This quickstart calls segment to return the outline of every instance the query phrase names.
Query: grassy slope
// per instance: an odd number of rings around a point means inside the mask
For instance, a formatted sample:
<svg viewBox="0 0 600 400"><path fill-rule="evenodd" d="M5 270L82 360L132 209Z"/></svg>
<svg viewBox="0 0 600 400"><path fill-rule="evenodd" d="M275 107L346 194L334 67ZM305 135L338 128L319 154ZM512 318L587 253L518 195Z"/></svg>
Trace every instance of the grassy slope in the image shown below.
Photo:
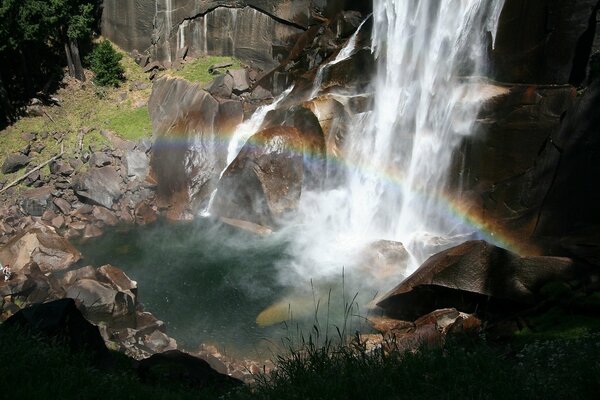
<svg viewBox="0 0 600 400"><path fill-rule="evenodd" d="M77 148L77 133L81 127L93 128L84 138L84 148L91 146L97 150L108 142L99 132L105 129L110 130L124 138L132 140L150 136L152 132L151 123L146 103L151 93L151 87L148 77L127 53L119 50L123 55L122 64L125 70L126 79L119 88L103 88L95 86L91 81L92 74L88 74L88 81L82 84L72 79L66 79L67 84L55 94L61 101L61 107L45 107L52 120L48 117L24 117L13 125L0 132L0 164L5 156L18 151L26 146L27 142L21 138L21 133L65 132L63 142L68 156ZM240 63L230 57L209 56L199 58L185 64L180 71L169 71L165 73L197 82L206 83L215 78L206 72L209 66L216 63L233 62L235 68L240 67ZM46 147L42 153L34 158L32 165L36 165L48 159L60 151L61 145L50 136L44 142ZM0 180L11 181L24 172L20 171L5 177L0 172ZM146 88L138 90L140 84L146 84Z"/></svg>

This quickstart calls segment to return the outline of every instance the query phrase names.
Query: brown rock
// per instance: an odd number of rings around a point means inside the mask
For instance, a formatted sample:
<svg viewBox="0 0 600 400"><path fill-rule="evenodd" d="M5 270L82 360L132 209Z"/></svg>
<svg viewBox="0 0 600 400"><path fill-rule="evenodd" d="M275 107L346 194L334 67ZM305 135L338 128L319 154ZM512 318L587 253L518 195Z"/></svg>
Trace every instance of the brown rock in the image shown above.
<svg viewBox="0 0 600 400"><path fill-rule="evenodd" d="M83 235L83 238L86 239L98 237L102 235L103 231L99 228L94 225L88 224L85 228Z"/></svg>
<svg viewBox="0 0 600 400"><path fill-rule="evenodd" d="M482 241L469 241L431 257L414 273L384 297L378 304L390 315L403 319L413 319L437 309L452 307L464 312L497 313L523 308L534 302L536 293L545 283L555 280L589 279L589 270L567 258L539 257L520 257L513 253Z"/></svg>
<svg viewBox="0 0 600 400"><path fill-rule="evenodd" d="M135 222L138 224L143 225L155 222L158 218L156 211L152 207L147 204L142 202L136 206L134 213L135 215Z"/></svg>
<svg viewBox="0 0 600 400"><path fill-rule="evenodd" d="M95 206L93 209L92 214L97 220L109 226L113 226L117 225L119 221L115 214L109 210L103 207L99 206Z"/></svg>

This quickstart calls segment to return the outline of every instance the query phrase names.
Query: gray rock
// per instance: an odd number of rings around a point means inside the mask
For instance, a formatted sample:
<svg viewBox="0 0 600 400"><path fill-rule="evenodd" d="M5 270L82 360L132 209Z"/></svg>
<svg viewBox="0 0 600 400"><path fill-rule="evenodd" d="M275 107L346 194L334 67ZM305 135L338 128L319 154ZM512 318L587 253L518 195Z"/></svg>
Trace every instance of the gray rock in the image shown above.
<svg viewBox="0 0 600 400"><path fill-rule="evenodd" d="M7 156L1 168L1 172L4 174L8 174L16 172L28 165L32 161L29 157L22 154L12 154Z"/></svg>
<svg viewBox="0 0 600 400"><path fill-rule="evenodd" d="M135 317L135 302L131 295L121 292L110 286L91 279L80 279L67 289L65 296L81 302L84 310L84 315L93 322L111 322L129 316Z"/></svg>
<svg viewBox="0 0 600 400"><path fill-rule="evenodd" d="M127 167L127 176L135 178L141 180L145 179L149 171L149 158L144 151L135 150L127 153L125 157L125 163Z"/></svg>
<svg viewBox="0 0 600 400"><path fill-rule="evenodd" d="M205 90L215 97L226 98L230 98L232 94L233 90L234 83L234 79L231 75L227 74L223 74L218 76L211 82L205 86Z"/></svg>
<svg viewBox="0 0 600 400"><path fill-rule="evenodd" d="M94 166L99 167L101 167L109 165L112 163L112 157L103 152L94 152L90 157L89 163Z"/></svg>
<svg viewBox="0 0 600 400"><path fill-rule="evenodd" d="M43 187L39 188L33 189L27 191L23 193L22 197L23 197L20 204L23 211L27 214L33 216L42 216L45 211L50 207L51 203L53 189L50 187Z"/></svg>
<svg viewBox="0 0 600 400"><path fill-rule="evenodd" d="M74 170L74 169L70 164L70 163L63 161L56 161L51 163L50 164L50 172L53 174L59 174L65 176L69 176L73 174Z"/></svg>
<svg viewBox="0 0 600 400"><path fill-rule="evenodd" d="M247 71L244 69L238 69L234 70L229 70L228 73L233 79L233 92L237 94L248 91L250 88Z"/></svg>
<svg viewBox="0 0 600 400"><path fill-rule="evenodd" d="M121 197L122 193L121 189L122 179L118 172L111 166L104 167L90 170L77 176L74 180L72 186L77 195L90 200L109 209L111 209L115 201Z"/></svg>

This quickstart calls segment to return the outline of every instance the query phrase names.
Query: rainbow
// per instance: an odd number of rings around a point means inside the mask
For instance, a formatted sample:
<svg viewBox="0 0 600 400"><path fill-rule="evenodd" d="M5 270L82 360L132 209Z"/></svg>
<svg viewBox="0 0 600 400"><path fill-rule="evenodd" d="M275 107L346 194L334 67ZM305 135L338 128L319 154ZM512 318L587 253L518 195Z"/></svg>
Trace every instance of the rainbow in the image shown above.
<svg viewBox="0 0 600 400"><path fill-rule="evenodd" d="M478 233L486 240L494 244L521 255L537 255L541 252L535 247L525 242L519 232L511 232L496 221L487 219L477 212L477 208L464 199L458 199L449 192L429 193L410 186L404 174L400 171L392 169L377 169L372 166L359 164L350 159L330 153L326 155L321 151L317 151L303 143L288 143L287 148L290 153L295 153L303 156L305 163L312 163L320 165L328 164L337 168L358 170L367 177L406 193L411 193L426 201L433 201L437 208L444 211L446 216ZM196 139L178 136L161 136L160 141L155 144L159 149L182 148L189 148L191 143L198 141L205 144L210 142L212 151L222 151L225 155L232 134L228 132L222 133L216 133L203 135ZM253 150L261 150L266 146L253 135L243 147Z"/></svg>

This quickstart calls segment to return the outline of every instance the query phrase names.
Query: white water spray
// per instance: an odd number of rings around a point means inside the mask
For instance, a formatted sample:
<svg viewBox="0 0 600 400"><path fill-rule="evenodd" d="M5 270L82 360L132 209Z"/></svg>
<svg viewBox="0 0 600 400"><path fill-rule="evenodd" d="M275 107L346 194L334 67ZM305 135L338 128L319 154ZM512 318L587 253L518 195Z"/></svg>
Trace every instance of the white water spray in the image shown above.
<svg viewBox="0 0 600 400"><path fill-rule="evenodd" d="M381 0L374 2L373 50L380 64L374 84L375 107L372 112L355 116L345 140L343 161L347 170L345 181L334 190L303 194L290 249L296 261L292 265L298 276L314 278L338 275L344 266L347 272L356 262L358 252L371 242L381 239L403 242L413 257L408 273L443 245L448 248L475 230L452 215L446 195L446 180L453 152L463 136L471 134L480 103L476 101L478 86L472 82L485 73L486 50L489 46L489 32L493 35L505 0ZM387 284L396 284L398 280L391 280Z"/></svg>

